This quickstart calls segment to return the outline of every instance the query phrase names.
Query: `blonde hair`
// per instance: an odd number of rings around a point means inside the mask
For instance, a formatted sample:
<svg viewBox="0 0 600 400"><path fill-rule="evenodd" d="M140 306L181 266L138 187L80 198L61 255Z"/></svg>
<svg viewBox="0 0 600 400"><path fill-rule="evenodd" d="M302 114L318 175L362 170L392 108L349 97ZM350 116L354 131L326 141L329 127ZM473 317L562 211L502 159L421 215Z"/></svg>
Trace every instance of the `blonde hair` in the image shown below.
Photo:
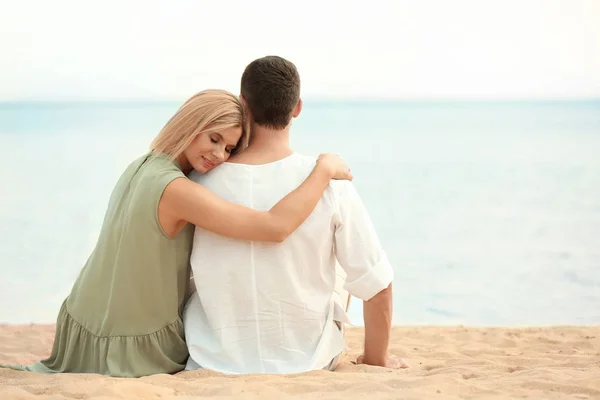
<svg viewBox="0 0 600 400"><path fill-rule="evenodd" d="M239 98L227 91L214 89L210 89L199 92L186 101L165 125L153 141L151 145L151 152L164 153L175 159L188 147L197 135L204 132L211 133L234 127L242 127L242 134L238 143L232 154L238 153L247 147L249 139L249 121L245 105Z"/></svg>

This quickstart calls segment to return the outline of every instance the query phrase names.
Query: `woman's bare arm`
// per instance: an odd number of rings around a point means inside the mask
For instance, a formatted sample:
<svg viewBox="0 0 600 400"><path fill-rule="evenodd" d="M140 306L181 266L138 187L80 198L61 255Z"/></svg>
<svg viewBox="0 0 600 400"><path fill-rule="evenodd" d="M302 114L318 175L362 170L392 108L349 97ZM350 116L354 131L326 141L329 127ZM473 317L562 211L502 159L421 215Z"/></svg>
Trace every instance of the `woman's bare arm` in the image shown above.
<svg viewBox="0 0 600 400"><path fill-rule="evenodd" d="M338 156L326 155L320 157L313 171L301 185L282 199L268 211L259 211L223 200L204 187L186 178L179 178L172 181L164 190L159 207L172 221L186 221L212 232L237 239L260 241L280 242L286 239L310 214L316 206L331 179L353 179L346 165Z"/></svg>

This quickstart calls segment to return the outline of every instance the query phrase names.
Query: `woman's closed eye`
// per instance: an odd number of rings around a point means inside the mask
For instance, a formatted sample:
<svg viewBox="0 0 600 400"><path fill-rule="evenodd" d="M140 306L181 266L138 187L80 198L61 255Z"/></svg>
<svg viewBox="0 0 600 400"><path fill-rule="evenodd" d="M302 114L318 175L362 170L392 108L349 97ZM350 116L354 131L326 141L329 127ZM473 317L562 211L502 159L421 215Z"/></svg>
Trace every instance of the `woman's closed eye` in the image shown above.
<svg viewBox="0 0 600 400"><path fill-rule="evenodd" d="M213 144L216 144L221 142L222 140L222 138L218 136L211 136L210 139ZM231 154L234 150L236 146L234 145L228 145L230 146L226 146L224 150L228 153Z"/></svg>

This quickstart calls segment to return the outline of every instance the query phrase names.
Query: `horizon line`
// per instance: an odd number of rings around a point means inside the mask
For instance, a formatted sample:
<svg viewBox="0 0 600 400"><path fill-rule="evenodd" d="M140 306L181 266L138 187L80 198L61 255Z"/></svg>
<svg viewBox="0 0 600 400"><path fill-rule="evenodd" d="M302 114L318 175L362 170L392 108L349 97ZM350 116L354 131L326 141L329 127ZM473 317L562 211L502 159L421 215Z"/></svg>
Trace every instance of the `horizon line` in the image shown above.
<svg viewBox="0 0 600 400"><path fill-rule="evenodd" d="M500 98L480 97L465 98L457 97L433 97L429 98L421 97L350 97L318 96L310 96L302 97L303 103L311 102L366 103L509 103L539 103L578 102L600 102L600 95L596 96L560 97L504 97ZM21 99L0 99L0 105L19 104L72 104L76 103L87 104L122 103L139 104L182 103L188 98L168 98L56 98L45 99L41 98Z"/></svg>

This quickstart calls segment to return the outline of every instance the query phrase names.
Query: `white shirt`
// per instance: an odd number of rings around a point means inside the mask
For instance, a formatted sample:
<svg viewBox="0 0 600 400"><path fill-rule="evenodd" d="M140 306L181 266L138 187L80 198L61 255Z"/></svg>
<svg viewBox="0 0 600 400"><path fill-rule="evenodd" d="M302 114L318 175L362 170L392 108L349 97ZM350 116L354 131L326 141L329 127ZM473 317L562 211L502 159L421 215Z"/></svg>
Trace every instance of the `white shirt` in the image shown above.
<svg viewBox="0 0 600 400"><path fill-rule="evenodd" d="M315 209L305 222L282 243L253 242L227 238L196 227L191 262L196 289L184 312L185 333L190 355L186 369L204 368L226 373L293 373L321 369L345 349L344 337L333 321L349 322L334 293L336 260L347 274L345 289L362 300L368 300L392 283L393 271L381 246L371 221L352 183L348 181L332 181ZM316 158L294 154L279 161L262 165L224 163L206 175L192 174L190 178L203 185L223 199L259 210L268 210L305 180L315 165Z"/></svg>

